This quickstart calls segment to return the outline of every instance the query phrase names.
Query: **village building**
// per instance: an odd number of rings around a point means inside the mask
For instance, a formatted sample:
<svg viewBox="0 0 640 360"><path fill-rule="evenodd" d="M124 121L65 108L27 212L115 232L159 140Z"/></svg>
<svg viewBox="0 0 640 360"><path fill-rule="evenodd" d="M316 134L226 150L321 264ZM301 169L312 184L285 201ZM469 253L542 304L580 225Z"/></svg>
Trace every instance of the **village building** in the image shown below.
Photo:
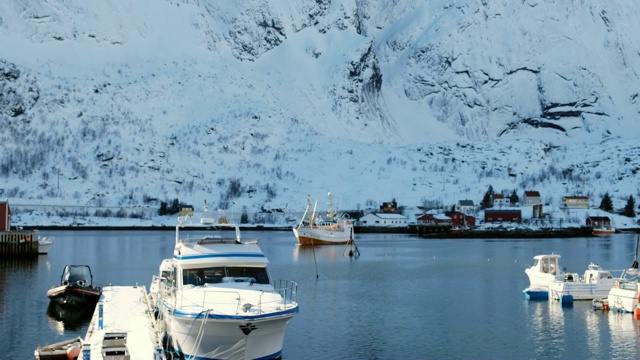
<svg viewBox="0 0 640 360"><path fill-rule="evenodd" d="M451 226L453 222L452 223L452 219L444 214L425 214L416 219L417 223L421 225L436 226Z"/></svg>
<svg viewBox="0 0 640 360"><path fill-rule="evenodd" d="M492 197L492 207L500 207L509 205L510 201L510 200L503 195L501 194L493 194Z"/></svg>
<svg viewBox="0 0 640 360"><path fill-rule="evenodd" d="M8 201L0 201L0 231L5 232L10 231L11 225L11 210Z"/></svg>
<svg viewBox="0 0 640 360"><path fill-rule="evenodd" d="M397 213L398 207L397 208L397 203L394 198L394 200L390 202L383 202L383 203L380 207L380 211L384 213Z"/></svg>
<svg viewBox="0 0 640 360"><path fill-rule="evenodd" d="M507 210L493 210L487 209L484 213L484 222L488 223L503 222L521 222L522 220L521 210L515 210L511 209Z"/></svg>
<svg viewBox="0 0 640 360"><path fill-rule="evenodd" d="M589 207L589 197L587 196L564 196L562 199L562 207L565 208L574 208L578 209L583 208L585 209Z"/></svg>
<svg viewBox="0 0 640 360"><path fill-rule="evenodd" d="M540 205L542 204L542 200L539 192L537 191L524 191L524 193L522 199L522 205Z"/></svg>
<svg viewBox="0 0 640 360"><path fill-rule="evenodd" d="M475 217L464 214L460 212L454 211L452 212L445 212L445 216L446 216L450 218L453 225L474 227L475 225Z"/></svg>
<svg viewBox="0 0 640 360"><path fill-rule="evenodd" d="M611 226L611 221L609 217L603 216L588 216L586 220L586 226L589 227L607 227Z"/></svg>
<svg viewBox="0 0 640 360"><path fill-rule="evenodd" d="M454 210L461 213L469 215L475 213L475 206L473 201L471 200L459 200L456 205L455 204Z"/></svg>
<svg viewBox="0 0 640 360"><path fill-rule="evenodd" d="M383 227L404 227L408 226L408 219L405 215L390 213L370 213L361 217L358 221L358 226Z"/></svg>

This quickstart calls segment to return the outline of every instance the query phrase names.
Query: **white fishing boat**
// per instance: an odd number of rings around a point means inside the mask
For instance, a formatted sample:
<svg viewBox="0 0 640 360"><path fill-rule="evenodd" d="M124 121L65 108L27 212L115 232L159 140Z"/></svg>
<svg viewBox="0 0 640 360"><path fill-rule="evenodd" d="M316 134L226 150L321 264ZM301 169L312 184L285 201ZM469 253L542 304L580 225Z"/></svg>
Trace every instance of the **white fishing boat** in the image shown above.
<svg viewBox="0 0 640 360"><path fill-rule="evenodd" d="M311 202L308 198L308 205L299 224L294 227L293 231L299 245L317 245L348 244L353 240L353 223L348 219L339 219L334 215L332 207L332 196L329 192L329 210L326 218L316 214L317 202L311 211Z"/></svg>
<svg viewBox="0 0 640 360"><path fill-rule="evenodd" d="M560 255L554 254L547 255L538 255L534 256L534 264L524 270L529 279L530 283L529 287L523 290L526 298L531 300L540 299L548 299L549 295L549 286L556 281L564 281L565 277L572 277L577 278L578 274L572 274L564 272L560 267L559 263Z"/></svg>
<svg viewBox="0 0 640 360"><path fill-rule="evenodd" d="M638 244L640 240L640 236L637 237L636 244L636 251L634 261L631 267L624 270L620 278L616 279L613 286L610 291L606 300L609 309L613 311L632 313L636 311L640 303L640 272L638 268ZM597 302L594 302L595 307Z"/></svg>
<svg viewBox="0 0 640 360"><path fill-rule="evenodd" d="M582 277L577 277L573 274L569 274L565 275L563 280L560 281L556 280L549 285L549 299L558 300L564 303L570 303L576 300L591 300L598 298L606 297L613 286L615 279L611 272L592 262L589 264L587 269Z"/></svg>
<svg viewBox="0 0 640 360"><path fill-rule="evenodd" d="M38 250L39 254L48 254L48 252L53 243L53 237L49 236L50 237L39 237L38 240Z"/></svg>
<svg viewBox="0 0 640 360"><path fill-rule="evenodd" d="M151 297L156 299L158 327L167 329L162 339L164 350L178 358L197 359L281 359L285 332L290 321L299 310L297 299L297 283L285 280L272 283L267 268L268 261L256 242L242 242L238 226L231 224L218 224L214 227L200 223L189 224L192 215L180 216L176 231L175 246L172 259L163 261L158 274L151 283ZM222 229L230 230L234 237L210 236L211 232ZM188 236L181 236L180 229Z"/></svg>

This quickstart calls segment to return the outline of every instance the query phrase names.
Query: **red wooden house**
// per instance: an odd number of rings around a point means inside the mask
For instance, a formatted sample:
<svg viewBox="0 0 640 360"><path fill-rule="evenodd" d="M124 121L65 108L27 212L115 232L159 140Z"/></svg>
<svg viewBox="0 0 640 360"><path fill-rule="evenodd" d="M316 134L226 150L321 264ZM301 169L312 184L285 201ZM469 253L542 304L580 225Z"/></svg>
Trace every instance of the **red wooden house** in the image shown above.
<svg viewBox="0 0 640 360"><path fill-rule="evenodd" d="M465 226L471 226L471 227L475 226L475 217L467 215L461 212L455 211L451 211L453 212L445 212L445 215L451 218L451 223L454 225Z"/></svg>
<svg viewBox="0 0 640 360"><path fill-rule="evenodd" d="M11 210L8 201L0 201L0 231L9 231L11 226Z"/></svg>
<svg viewBox="0 0 640 360"><path fill-rule="evenodd" d="M589 227L606 227L611 226L611 221L609 217L603 216L591 216L586 218L586 226Z"/></svg>
<svg viewBox="0 0 640 360"><path fill-rule="evenodd" d="M452 225L452 219L449 217L442 214L438 214L434 215L430 214L425 214L416 219L418 224L436 226L448 226Z"/></svg>

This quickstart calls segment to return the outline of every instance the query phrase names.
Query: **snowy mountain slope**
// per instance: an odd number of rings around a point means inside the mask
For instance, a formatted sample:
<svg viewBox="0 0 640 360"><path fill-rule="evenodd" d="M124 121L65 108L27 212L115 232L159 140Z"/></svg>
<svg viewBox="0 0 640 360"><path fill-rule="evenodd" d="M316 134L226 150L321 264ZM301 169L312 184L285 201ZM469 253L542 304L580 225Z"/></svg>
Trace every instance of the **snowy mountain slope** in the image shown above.
<svg viewBox="0 0 640 360"><path fill-rule="evenodd" d="M22 1L0 2L0 122L3 126L0 160L0 196L27 201L123 206L144 204L156 207L158 200L178 199L199 204L204 197L221 208L304 207L307 192L319 197L331 190L341 206L354 208L396 197L400 202L415 203L431 197L451 204L463 195L479 200L489 184L498 190L537 188L555 202L565 194L588 194L598 198L607 191L618 194L616 205L624 206L625 197L638 192L637 168L639 53L637 20L640 6L634 3L526 1L522 2L436 1L421 3L410 1L254 1L232 2L184 1Z"/></svg>

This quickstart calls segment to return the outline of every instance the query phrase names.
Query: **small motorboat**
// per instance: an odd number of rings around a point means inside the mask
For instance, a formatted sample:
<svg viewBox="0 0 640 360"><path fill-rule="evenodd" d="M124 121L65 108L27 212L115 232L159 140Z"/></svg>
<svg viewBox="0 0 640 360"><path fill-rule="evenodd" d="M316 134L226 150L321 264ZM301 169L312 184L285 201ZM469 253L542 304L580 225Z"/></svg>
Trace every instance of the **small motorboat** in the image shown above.
<svg viewBox="0 0 640 360"><path fill-rule="evenodd" d="M554 254L547 254L543 255L538 255L534 256L534 265L526 268L525 272L529 279L530 283L529 287L523 290L525 294L526 299L531 300L544 299L548 299L549 295L549 286L556 281L563 281L569 277L578 279L579 275L576 273L571 274L564 271L559 264L560 255Z"/></svg>
<svg viewBox="0 0 640 360"><path fill-rule="evenodd" d="M66 265L63 270L61 277L60 285L52 288L47 291L47 296L51 301L55 301L62 306L85 306L94 307L100 298L102 291L101 287L94 287L93 282L93 277L89 265Z"/></svg>
<svg viewBox="0 0 640 360"><path fill-rule="evenodd" d="M54 344L43 346L39 346L34 352L35 358L38 360L46 360L69 359L77 359L80 354L82 346L82 339L79 337L62 341Z"/></svg>
<svg viewBox="0 0 640 360"><path fill-rule="evenodd" d="M53 242L53 237L48 236L50 237L39 237L38 240L38 253L41 254L48 254L49 248L52 246Z"/></svg>
<svg viewBox="0 0 640 360"><path fill-rule="evenodd" d="M550 299L558 300L563 303L570 303L574 300L592 300L598 298L606 297L613 286L615 281L614 277L610 271L604 269L599 265L592 262L588 266L583 277L577 277L572 274L567 274L563 280L557 280L551 283L549 287L549 295Z"/></svg>

